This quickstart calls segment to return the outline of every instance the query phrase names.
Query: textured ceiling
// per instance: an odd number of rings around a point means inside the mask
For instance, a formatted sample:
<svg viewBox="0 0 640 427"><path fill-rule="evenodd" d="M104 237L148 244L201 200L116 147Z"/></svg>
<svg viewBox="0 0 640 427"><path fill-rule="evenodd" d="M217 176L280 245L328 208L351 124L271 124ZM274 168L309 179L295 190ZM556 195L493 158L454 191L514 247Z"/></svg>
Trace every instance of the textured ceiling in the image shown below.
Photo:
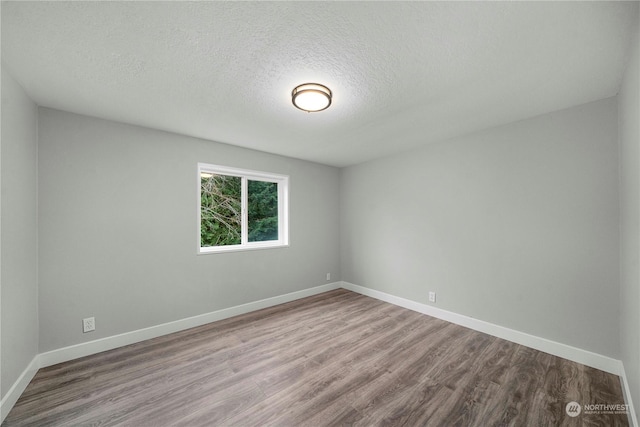
<svg viewBox="0 0 640 427"><path fill-rule="evenodd" d="M158 2L2 2L2 63L39 105L125 122L338 166L354 164L438 140L615 95L621 81L631 27L638 18L638 2ZM290 93L295 85L310 81L327 84L335 94L332 106L322 113L305 113L291 106Z"/></svg>

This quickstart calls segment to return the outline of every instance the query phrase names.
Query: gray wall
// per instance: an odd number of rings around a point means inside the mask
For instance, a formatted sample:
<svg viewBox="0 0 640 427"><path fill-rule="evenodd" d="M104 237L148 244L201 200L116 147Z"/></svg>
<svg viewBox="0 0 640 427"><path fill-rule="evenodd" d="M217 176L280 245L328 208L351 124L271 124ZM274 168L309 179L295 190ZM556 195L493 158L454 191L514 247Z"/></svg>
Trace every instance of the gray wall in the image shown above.
<svg viewBox="0 0 640 427"><path fill-rule="evenodd" d="M620 168L621 174L620 186L621 204L621 281L620 304L620 330L621 356L629 383L638 419L640 419L640 253L640 128L639 120L640 114L640 51L640 34L637 25L631 46L629 61L618 97L619 103Z"/></svg>
<svg viewBox="0 0 640 427"><path fill-rule="evenodd" d="M1 184L1 232L0 236L1 268L0 280L1 286L1 393L3 397L33 359L38 352L37 237L37 107L27 96L24 91L6 71L2 69L1 84L2 99L0 180Z"/></svg>
<svg viewBox="0 0 640 427"><path fill-rule="evenodd" d="M424 147L418 150L343 169L341 186L342 280L427 304L428 291L437 291L437 307L619 359L618 322L619 292L619 220L617 126L616 98L610 98Z"/></svg>
<svg viewBox="0 0 640 427"><path fill-rule="evenodd" d="M324 284L329 271L335 281L339 279L339 169L194 138L42 108L39 115L39 184L40 352L155 325ZM197 255L197 161L290 175L290 248ZM87 334L81 332L81 318L96 316L97 331Z"/></svg>

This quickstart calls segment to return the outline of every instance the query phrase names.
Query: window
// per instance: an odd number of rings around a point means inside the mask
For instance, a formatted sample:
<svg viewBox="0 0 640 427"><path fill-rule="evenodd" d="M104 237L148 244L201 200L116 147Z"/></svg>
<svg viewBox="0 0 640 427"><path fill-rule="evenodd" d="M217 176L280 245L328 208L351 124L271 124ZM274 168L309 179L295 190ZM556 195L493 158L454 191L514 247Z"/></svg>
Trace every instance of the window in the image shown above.
<svg viewBox="0 0 640 427"><path fill-rule="evenodd" d="M198 163L199 198L198 222L199 234L199 253L206 253L276 247L288 245L288 176Z"/></svg>

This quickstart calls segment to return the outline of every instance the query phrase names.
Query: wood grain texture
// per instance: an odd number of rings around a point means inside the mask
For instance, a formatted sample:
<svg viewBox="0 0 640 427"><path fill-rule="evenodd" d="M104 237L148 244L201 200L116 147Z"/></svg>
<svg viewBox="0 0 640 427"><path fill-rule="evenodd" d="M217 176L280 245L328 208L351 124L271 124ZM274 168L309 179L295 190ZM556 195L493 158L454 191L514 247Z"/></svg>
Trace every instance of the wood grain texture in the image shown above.
<svg viewBox="0 0 640 427"><path fill-rule="evenodd" d="M41 369L5 420L3 426L343 426L628 426L626 414L582 414L575 418L567 417L564 406L572 400L582 404L624 404L619 378L614 375L345 290L337 290Z"/></svg>

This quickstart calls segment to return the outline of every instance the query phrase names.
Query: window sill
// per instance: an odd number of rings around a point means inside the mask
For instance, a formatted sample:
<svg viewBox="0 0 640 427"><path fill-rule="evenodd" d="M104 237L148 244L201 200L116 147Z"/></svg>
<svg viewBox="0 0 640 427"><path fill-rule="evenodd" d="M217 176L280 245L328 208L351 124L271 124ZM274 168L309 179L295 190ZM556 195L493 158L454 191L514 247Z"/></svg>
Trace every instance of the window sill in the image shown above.
<svg viewBox="0 0 640 427"><path fill-rule="evenodd" d="M236 252L249 251L269 249L276 249L289 247L289 244L279 244L259 245L250 245L241 246L239 245L229 246L211 247L199 248L197 254L202 255L216 254L230 252Z"/></svg>

